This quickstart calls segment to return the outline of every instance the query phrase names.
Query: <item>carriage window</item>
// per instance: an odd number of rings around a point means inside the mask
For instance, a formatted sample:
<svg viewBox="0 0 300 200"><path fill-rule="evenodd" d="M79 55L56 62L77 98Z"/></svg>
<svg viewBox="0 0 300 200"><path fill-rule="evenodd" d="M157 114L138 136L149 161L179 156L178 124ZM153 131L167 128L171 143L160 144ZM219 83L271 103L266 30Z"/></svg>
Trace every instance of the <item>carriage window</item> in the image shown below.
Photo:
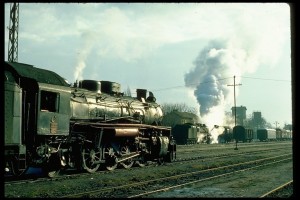
<svg viewBox="0 0 300 200"><path fill-rule="evenodd" d="M58 100L59 94L53 92L45 91L41 91L41 103L40 101L41 109L42 111L57 112L58 112Z"/></svg>

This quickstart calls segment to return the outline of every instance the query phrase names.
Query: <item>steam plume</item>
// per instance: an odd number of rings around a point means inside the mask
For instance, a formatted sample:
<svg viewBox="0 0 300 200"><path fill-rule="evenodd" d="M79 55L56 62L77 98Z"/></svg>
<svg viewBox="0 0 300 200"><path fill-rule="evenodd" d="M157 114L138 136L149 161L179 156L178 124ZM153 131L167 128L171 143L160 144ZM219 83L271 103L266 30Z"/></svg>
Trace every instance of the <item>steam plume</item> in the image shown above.
<svg viewBox="0 0 300 200"><path fill-rule="evenodd" d="M91 33L86 32L82 34L82 40L83 44L81 49L80 50L78 54L76 68L75 67L74 78L76 80L82 80L83 78L83 70L85 69L86 65L86 60L88 56L89 55L94 43L92 42L94 41L93 36Z"/></svg>
<svg viewBox="0 0 300 200"><path fill-rule="evenodd" d="M233 88L226 85L229 83L233 83L233 76L237 76L236 82L239 81L239 77L241 74L240 65L245 64L246 56L246 50L236 48L232 48L229 43L219 40L221 41L212 41L202 50L194 62L195 67L190 72L185 75L185 82L186 86L193 89L195 97L196 97L200 107L200 115L201 119L208 127L212 127L215 125L223 125L225 118L226 106L233 106Z"/></svg>

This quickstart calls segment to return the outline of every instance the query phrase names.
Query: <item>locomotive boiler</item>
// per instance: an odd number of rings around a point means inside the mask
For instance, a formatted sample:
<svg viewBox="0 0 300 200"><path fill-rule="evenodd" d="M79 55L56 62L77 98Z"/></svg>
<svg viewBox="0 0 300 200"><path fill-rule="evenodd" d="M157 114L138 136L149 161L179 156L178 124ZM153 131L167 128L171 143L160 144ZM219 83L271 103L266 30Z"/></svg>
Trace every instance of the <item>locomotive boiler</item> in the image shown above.
<svg viewBox="0 0 300 200"><path fill-rule="evenodd" d="M5 62L5 79L4 83L5 89L5 171L19 176L29 167L42 167L49 177L53 177L62 170L69 168L86 171L92 173L98 170L101 165L110 171L119 166L129 168L135 164L143 166L149 161L154 161L159 163L170 162L176 158L176 145L171 133L171 128L160 125L162 117L162 111L151 91L146 98L147 90L143 89L137 89L137 97L125 96L120 91L120 85L114 82L106 81L82 80L71 86L60 76L54 72L26 64L14 62Z"/></svg>

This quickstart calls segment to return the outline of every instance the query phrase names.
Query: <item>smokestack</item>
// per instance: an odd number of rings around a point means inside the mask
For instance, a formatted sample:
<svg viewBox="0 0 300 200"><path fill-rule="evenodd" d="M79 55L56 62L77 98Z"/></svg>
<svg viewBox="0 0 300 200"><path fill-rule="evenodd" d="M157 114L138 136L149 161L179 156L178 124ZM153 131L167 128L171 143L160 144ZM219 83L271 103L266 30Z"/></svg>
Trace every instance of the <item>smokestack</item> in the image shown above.
<svg viewBox="0 0 300 200"><path fill-rule="evenodd" d="M143 98L145 102L147 91L146 89L136 89L137 94L137 98L138 100L143 101L142 98Z"/></svg>

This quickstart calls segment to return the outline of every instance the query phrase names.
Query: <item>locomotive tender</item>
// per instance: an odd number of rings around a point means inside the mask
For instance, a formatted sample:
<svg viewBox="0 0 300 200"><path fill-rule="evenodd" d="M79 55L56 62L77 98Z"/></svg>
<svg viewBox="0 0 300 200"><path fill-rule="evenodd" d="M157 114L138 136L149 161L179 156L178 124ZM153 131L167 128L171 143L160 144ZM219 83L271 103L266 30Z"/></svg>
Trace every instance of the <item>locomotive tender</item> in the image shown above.
<svg viewBox="0 0 300 200"><path fill-rule="evenodd" d="M172 134L175 139L176 143L176 144L180 145L191 144L196 144L197 142L197 128L195 125L191 124L176 124L172 129Z"/></svg>
<svg viewBox="0 0 300 200"><path fill-rule="evenodd" d="M233 127L233 137L235 141L250 142L253 140L253 129L245 127L241 125L237 125Z"/></svg>
<svg viewBox="0 0 300 200"><path fill-rule="evenodd" d="M175 140L177 145L185 145L201 143L206 143L209 141L209 137L210 135L208 129L204 124L200 124L196 123L197 124L188 123L184 123L186 124L177 124L173 127L172 128L172 136L173 136Z"/></svg>
<svg viewBox="0 0 300 200"><path fill-rule="evenodd" d="M48 70L37 68L31 65L14 62L5 62L5 146L5 171L19 176L29 167L40 167L44 169L49 177L55 176L60 170L69 168L86 171L92 173L98 170L101 165L110 170L114 170L118 165L129 168L135 163L142 167L149 161L162 162L172 162L176 156L176 144L171 133L171 128L160 125L163 113L160 106L151 92L148 98L146 98L147 90L137 88L137 97L124 96L120 91L120 85L114 82L104 81L83 80L78 82L71 87L63 78L54 72Z"/></svg>

